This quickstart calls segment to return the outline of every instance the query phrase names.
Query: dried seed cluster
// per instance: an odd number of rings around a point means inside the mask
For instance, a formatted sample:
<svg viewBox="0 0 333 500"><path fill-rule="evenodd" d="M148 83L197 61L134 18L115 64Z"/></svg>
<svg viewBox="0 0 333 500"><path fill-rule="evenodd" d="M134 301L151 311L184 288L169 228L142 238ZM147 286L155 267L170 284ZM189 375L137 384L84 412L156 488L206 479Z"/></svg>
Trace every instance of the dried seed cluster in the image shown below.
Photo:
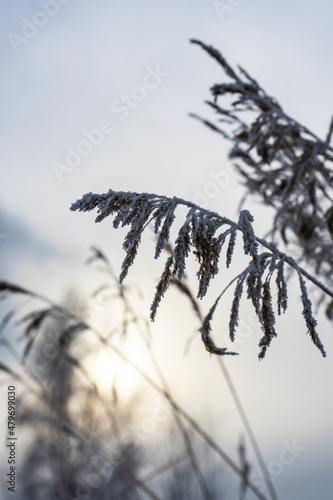
<svg viewBox="0 0 333 500"><path fill-rule="evenodd" d="M258 241L252 227L253 217L247 209L240 212L238 223L176 197L172 198L145 193L117 192L110 190L103 195L88 193L71 205L71 210L88 211L97 208L99 214L95 222L100 222L110 215L114 215L113 224L115 228L129 225L130 229L125 238L123 247L126 252L119 281L124 279L137 254L143 232L149 223L154 223L154 230L158 237L155 249L155 258L159 257L163 249L167 247L170 236L170 230L175 218L176 205L185 205L188 210L185 220L178 232L173 249L165 264L165 268L159 281L151 308L151 320L155 319L158 306L171 281L183 279L187 257L192 251L200 265L197 274L199 284L197 298L203 298L206 294L211 280L219 271L219 263L222 249L227 240L226 257L226 267L230 266L235 246L237 231L242 233L244 254L251 257L249 265L237 278L229 325L230 339L234 341L236 328L238 324L240 301L245 284L247 289L247 298L251 300L262 327L264 334L259 344L261 348L259 358L263 358L272 339L276 335L275 326L275 314L273 310L270 285L273 274L276 273L277 301L278 315L287 309L287 287L284 270L286 256L278 251L275 246L263 242L271 251L258 254ZM303 312L312 340L325 357L325 351L315 330L316 322L312 314L311 303L307 295L305 283L297 263L289 258L288 263L292 265L299 274L303 305ZM217 305L225 290L217 299L203 322L200 330L206 349L213 354L236 354L224 348L217 348L211 337L211 321Z"/></svg>
<svg viewBox="0 0 333 500"><path fill-rule="evenodd" d="M217 50L197 40L191 42L198 44L220 65L231 82L227 83L215 84L211 89L213 100L206 103L217 113L217 124L205 119L199 119L232 143L229 155L242 177L248 194L259 195L262 201L275 209L274 225L271 232L272 239L279 233L286 246L289 242L296 243L299 255L330 288L333 284L333 192L332 188L333 174L333 149L330 145L333 129L332 119L326 139L322 141L311 131L286 114L277 101L266 93L262 87L240 65L235 71ZM333 309L333 302L327 305L327 316ZM226 103L226 107L221 106L222 100Z"/></svg>

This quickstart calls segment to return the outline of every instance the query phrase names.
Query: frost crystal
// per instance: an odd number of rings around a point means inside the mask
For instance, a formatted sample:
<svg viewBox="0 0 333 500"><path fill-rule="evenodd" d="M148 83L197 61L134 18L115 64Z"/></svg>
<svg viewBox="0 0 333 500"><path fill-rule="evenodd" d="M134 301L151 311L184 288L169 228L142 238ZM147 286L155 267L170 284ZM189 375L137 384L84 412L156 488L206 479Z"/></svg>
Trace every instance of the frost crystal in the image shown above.
<svg viewBox="0 0 333 500"><path fill-rule="evenodd" d="M101 195L89 193L72 205L71 210L88 211L97 208L96 222L100 222L110 215L114 216L113 222L114 228L131 226L122 245L126 253L122 266L120 282L124 280L130 267L134 261L141 242L141 235L149 223L153 223L157 241L155 249L155 258L159 258L166 247L171 253L166 262L164 271L156 288L155 296L151 308L151 320L155 319L158 306L170 284L183 279L187 260L191 251L198 261L199 267L197 274L199 284L197 297L202 299L207 293L211 281L219 271L219 262L224 243L229 238L226 253L226 267L230 266L238 231L242 232L244 253L251 256L248 267L230 283L219 296L203 321L200 331L205 347L210 353L222 355L235 353L216 346L211 337L211 322L217 305L225 291L237 279L231 310L229 325L230 340L234 341L239 319L240 300L246 284L247 298L251 300L264 333L259 345L261 349L258 358L263 359L272 339L276 337L274 313L270 285L272 276L276 272L277 300L278 314L287 310L287 287L284 275L284 266L286 262L294 268L299 275L303 306L303 313L311 338L324 356L325 352L315 329L316 324L302 274L306 274L294 261L277 250L276 245L256 238L252 226L253 218L248 210L242 210L237 224L231 220L179 198L171 198L145 193L118 192L110 190L106 193ZM175 211L178 204L187 207L186 219L178 232L173 251L170 245L170 230L175 219ZM259 243L268 249L268 252L258 253ZM317 286L323 287L318 281Z"/></svg>

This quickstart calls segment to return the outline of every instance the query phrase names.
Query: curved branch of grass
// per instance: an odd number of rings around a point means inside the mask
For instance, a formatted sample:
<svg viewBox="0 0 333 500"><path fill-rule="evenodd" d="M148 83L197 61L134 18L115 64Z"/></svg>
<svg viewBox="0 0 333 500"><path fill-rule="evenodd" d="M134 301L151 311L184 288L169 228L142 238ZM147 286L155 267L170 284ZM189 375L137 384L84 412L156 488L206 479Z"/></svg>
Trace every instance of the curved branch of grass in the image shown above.
<svg viewBox="0 0 333 500"><path fill-rule="evenodd" d="M333 118L330 122L326 139L322 139L301 123L287 114L275 98L269 95L249 73L239 66L235 70L217 49L193 38L190 42L199 46L214 59L225 73L227 82L214 84L209 90L213 100L205 101L217 116L216 124L210 120L191 114L212 130L221 134L231 145L229 156L239 174L246 191L242 202L250 195L259 195L263 204L271 207L275 210L273 226L268 233L274 238L277 232L286 246L290 243L295 244L300 255L321 279L331 288L333 283L333 259L332 255L333 235L333 148L331 144L333 128ZM323 293L318 302L323 302L328 296L327 289L322 288ZM326 311L327 319L332 319L329 305ZM226 126L221 128L222 122ZM221 101L225 102L222 108Z"/></svg>
<svg viewBox="0 0 333 500"><path fill-rule="evenodd" d="M263 358L272 338L277 335L274 329L274 318L268 281L263 282L264 273L270 260L270 275L277 269L283 282L277 282L278 288L285 287L285 282L279 266L282 261L282 266L286 263L308 279L327 295L333 298L333 293L316 278L297 265L292 258L279 251L274 243L270 243L256 236L252 228L253 216L246 210L242 210L237 224L225 217L177 197L170 198L156 194L109 191L101 195L88 193L71 205L71 210L86 212L97 208L99 214L95 221L100 222L110 215L114 215L113 227L131 225L122 245L126 253L119 282L124 280L136 257L142 234L148 223L155 221L155 232L158 236L154 258L158 258L164 248L168 245L170 229L174 219L175 208L179 205L187 206L188 210L185 221L178 233L172 255L167 259L164 271L156 288L155 296L151 308L151 320L155 319L158 306L169 286L171 280L175 278L182 280L190 250L194 253L199 263L197 275L199 283L198 298L203 298L206 294L211 280L219 273L219 262L222 249L227 239L229 239L226 255L226 267L230 266L235 245L237 231L243 235L243 252L251 258L249 266L245 271L248 276L248 296L252 301L265 335L259 344L261 348L259 359ZM201 328L203 343L210 353L220 355L235 355L224 348L220 348L215 345L210 335L209 322L217 304L211 310L210 317L206 317ZM237 324L238 310L244 282L242 277L237 283L230 322L230 337L232 341ZM279 295L278 302L279 313L286 310L286 298ZM314 342L324 357L326 353L319 342ZM259 244L270 251L258 254ZM304 296L302 282L300 282L302 296ZM315 324L314 317L311 324Z"/></svg>

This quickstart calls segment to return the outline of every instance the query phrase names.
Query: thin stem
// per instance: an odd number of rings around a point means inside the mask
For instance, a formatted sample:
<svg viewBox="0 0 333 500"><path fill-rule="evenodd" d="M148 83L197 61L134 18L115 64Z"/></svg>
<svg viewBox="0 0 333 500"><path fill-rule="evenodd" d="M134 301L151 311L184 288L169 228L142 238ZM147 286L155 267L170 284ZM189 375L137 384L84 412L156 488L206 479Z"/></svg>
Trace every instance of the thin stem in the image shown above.
<svg viewBox="0 0 333 500"><path fill-rule="evenodd" d="M278 498L270 476L264 459L254 433L248 419L245 411L229 373L223 360L221 357L217 357L217 361L226 381L235 404L244 426L249 438L258 461L261 469L268 489L272 500L278 500Z"/></svg>
<svg viewBox="0 0 333 500"><path fill-rule="evenodd" d="M198 480L199 485L203 496L206 500L210 500L210 494L203 475L188 434L186 429L177 411L173 411L173 414L178 427L183 437L185 447L190 460L192 466ZM146 342L146 346L153 365L161 381L163 387L166 393L171 397L171 393L165 378L158 363L154 354L151 348L150 349Z"/></svg>
<svg viewBox="0 0 333 500"><path fill-rule="evenodd" d="M210 494L200 467L200 465L197 459L192 445L186 429L183 422L178 413L172 408L174 417L177 425L182 436L187 453L196 476L204 499L206 500L210 500ZM132 320L136 322L136 324L155 370L165 391L171 397L170 389L154 354L149 344L145 338L144 332L139 321L136 318L135 313L131 304L127 298L126 293L122 293L119 295L121 296L126 314L131 314ZM103 260L106 266L106 270L112 279L117 283L119 283L112 269L112 267L108 259L104 255ZM121 285L118 284L120 292L122 292ZM150 328L148 324L146 328Z"/></svg>
<svg viewBox="0 0 333 500"><path fill-rule="evenodd" d="M242 421L256 456L268 489L270 493L272 500L278 500L278 498L273 485L262 454L259 446L240 399L235 386L221 356L217 356L216 359L223 374L239 415ZM217 300L219 300L225 292L235 280L239 278L244 273L241 273L233 279L222 291ZM197 304L197 308L199 319L203 322L203 316L199 304ZM186 295L190 298L191 302L195 300L191 291L188 288ZM179 281L180 287L182 285Z"/></svg>

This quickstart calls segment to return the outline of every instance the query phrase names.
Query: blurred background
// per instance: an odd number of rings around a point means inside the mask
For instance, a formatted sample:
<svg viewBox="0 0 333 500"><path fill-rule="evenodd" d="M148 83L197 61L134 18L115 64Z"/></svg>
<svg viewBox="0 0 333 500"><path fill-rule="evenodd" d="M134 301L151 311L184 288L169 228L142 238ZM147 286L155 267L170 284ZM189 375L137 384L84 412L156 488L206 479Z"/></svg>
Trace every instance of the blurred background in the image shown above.
<svg viewBox="0 0 333 500"><path fill-rule="evenodd" d="M0 187L0 279L18 284L86 315L100 332L111 331L123 317L123 302L113 278L111 293L90 295L106 282L96 266L85 266L93 245L102 249L117 276L121 267L124 230L114 230L110 219L94 225L94 215L69 212L70 205L86 192L105 193L108 189L178 195L235 220L243 190L227 156L228 144L188 115L212 116L204 101L209 98L209 87L226 79L215 61L188 40L194 37L219 49L232 65L241 64L288 113L324 139L333 110L331 57L333 45L332 25L333 7L330 1L265 2L261 0L220 1L120 2L101 0L17 1L13 4L1 2L1 135L2 180ZM323 360L307 336L297 293L286 315L278 323L278 334L264 361L258 362L258 342L262 332L245 301L238 334L232 348L241 354L225 361L271 473L278 498L332 499L333 432L332 427L333 405L331 393L333 343L331 323L318 313L319 333L329 356ZM173 396L233 459L239 462L238 443L245 432L216 359L208 354L195 331L200 326L187 298L172 288L163 301L149 335L143 319L144 333L150 340L148 351L137 321L117 333L113 342L146 373L157 376L149 353L153 353ZM156 408L155 393L138 375L87 337L73 346L102 397L114 399L118 393L117 414L120 422L132 422L132 428L137 430ZM155 287L165 262L153 261L154 239L148 232L126 283L133 292L131 299L143 318L148 318ZM147 474L181 447L174 425L167 418L147 440L155 451L146 451L144 466ZM21 460L18 469L23 485L28 469L24 450L37 457L37 435L29 445L29 425L37 420L26 401L22 408ZM206 473L210 479L222 467L223 498L237 498L240 479L221 461L217 464L212 460ZM69 399L86 426L102 416L87 416L83 409L100 411L93 402L82 402L74 385L61 404L68 409ZM214 324L214 337L218 345L230 345L227 336L230 296L221 305ZM245 206L255 215L255 232L262 237L270 226L273 213L251 200ZM217 276L201 306L204 313L238 268L236 258L230 272ZM247 441L246 449L254 483L263 486L256 460ZM50 365L49 389L57 390L67 385ZM5 419L8 375L1 384L1 418ZM68 491L68 498L104 498L96 486L87 497ZM196 295L195 262L188 270L188 284ZM15 323L7 329L6 338L17 342ZM193 437L193 447L204 457L204 444ZM172 480L162 474L155 484L156 490ZM16 362L2 347L3 360L10 366ZM289 463L280 462L285 449L292 448ZM1 465L6 464L6 449L1 446ZM83 465L79 463L71 473L74 478ZM135 468L133 451L128 462ZM34 489L30 495L25 498L38 498ZM156 455L156 446L166 451ZM56 491L53 498L63 498ZM189 338L193 339L185 354Z"/></svg>

